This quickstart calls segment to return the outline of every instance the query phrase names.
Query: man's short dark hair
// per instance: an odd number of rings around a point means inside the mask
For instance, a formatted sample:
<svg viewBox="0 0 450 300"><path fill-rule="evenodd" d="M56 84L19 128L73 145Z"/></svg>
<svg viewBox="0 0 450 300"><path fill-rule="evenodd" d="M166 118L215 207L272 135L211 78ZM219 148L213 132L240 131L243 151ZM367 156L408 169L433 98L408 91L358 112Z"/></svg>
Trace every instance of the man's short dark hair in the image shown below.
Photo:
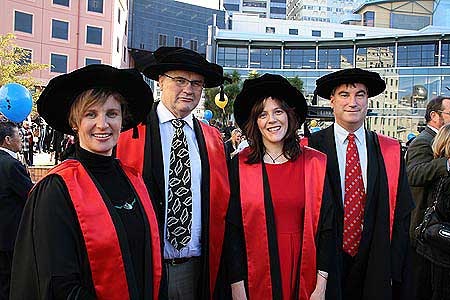
<svg viewBox="0 0 450 300"><path fill-rule="evenodd" d="M4 143L6 136L13 136L14 132L14 128L18 128L18 126L16 123L9 121L0 122L0 145L2 145Z"/></svg>
<svg viewBox="0 0 450 300"><path fill-rule="evenodd" d="M444 99L449 99L450 101L450 97L441 96L437 96L430 100L426 108L425 117L426 123L429 123L431 120L431 112L441 113L439 111L443 110L442 109L442 103Z"/></svg>

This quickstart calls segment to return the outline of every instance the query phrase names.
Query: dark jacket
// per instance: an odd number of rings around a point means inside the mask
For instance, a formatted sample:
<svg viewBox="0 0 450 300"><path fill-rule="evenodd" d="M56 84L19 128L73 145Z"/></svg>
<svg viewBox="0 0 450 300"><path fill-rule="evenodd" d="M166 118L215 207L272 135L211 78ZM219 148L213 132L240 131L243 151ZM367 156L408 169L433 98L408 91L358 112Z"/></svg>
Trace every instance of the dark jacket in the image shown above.
<svg viewBox="0 0 450 300"><path fill-rule="evenodd" d="M338 258L338 270L330 272L327 287L327 299L362 300L382 299L387 300L411 299L410 290L411 279L410 247L408 230L410 221L410 214L413 207L413 203L406 176L404 162L401 157L395 214L391 241L389 237L389 194L385 163L376 134L366 130L366 138L368 165L367 176L367 195L365 207L364 225L358 254L354 258L354 262L348 275L345 279L343 275L342 251L337 255L341 257L340 264ZM333 126L315 133L309 139L309 145L314 148L327 154L327 176L330 182L332 196L336 213L336 223L338 234L338 244L342 246L344 217L344 212L338 163Z"/></svg>
<svg viewBox="0 0 450 300"><path fill-rule="evenodd" d="M416 207L413 211L411 216L410 235L412 239L414 236L414 229L422 222L424 213L429 204L431 204L431 193L434 183L436 183L440 177L448 175L447 166L447 158L442 158L434 159L431 146L436 133L427 126L414 140L408 148L406 159L407 171L408 179L413 197Z"/></svg>
<svg viewBox="0 0 450 300"><path fill-rule="evenodd" d="M11 251L14 246L14 242L24 206L29 192L33 185L29 175L23 165L16 159L3 150L0 150L0 179L1 177L0 189L0 251Z"/></svg>

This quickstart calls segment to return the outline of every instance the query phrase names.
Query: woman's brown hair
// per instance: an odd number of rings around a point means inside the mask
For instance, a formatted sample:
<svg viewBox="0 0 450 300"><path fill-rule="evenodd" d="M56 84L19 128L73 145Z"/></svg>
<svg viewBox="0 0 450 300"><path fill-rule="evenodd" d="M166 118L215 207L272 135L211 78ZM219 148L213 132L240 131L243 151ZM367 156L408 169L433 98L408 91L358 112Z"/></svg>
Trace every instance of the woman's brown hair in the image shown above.
<svg viewBox="0 0 450 300"><path fill-rule="evenodd" d="M257 124L258 117L263 111L265 103L270 96L265 96L257 100L253 106L249 117L244 127L245 133L249 141L250 149L250 153L246 162L249 164L262 163L265 150L265 147L263 143L262 136ZM288 106L284 100L276 97L270 97L277 101L282 109L288 114L288 128L285 136L283 140L283 155L291 161L296 160L300 154L301 150L299 142L299 138L296 133L299 126L297 116L292 108Z"/></svg>

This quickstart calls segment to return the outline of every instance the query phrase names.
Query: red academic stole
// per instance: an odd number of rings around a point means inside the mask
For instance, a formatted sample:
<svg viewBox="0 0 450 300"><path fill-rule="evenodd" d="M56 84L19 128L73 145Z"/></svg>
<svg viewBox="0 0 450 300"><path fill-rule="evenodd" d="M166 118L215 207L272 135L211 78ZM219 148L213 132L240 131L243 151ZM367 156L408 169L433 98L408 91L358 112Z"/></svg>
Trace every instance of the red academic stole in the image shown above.
<svg viewBox="0 0 450 300"><path fill-rule="evenodd" d="M263 183L262 164L246 164L248 149L244 149L239 155L240 193L244 231L248 264L248 286L250 299L272 299L272 287L269 254ZM307 147L302 147L302 155L304 155L304 172L309 176L305 176L305 203L302 251L300 266L300 287L299 300L308 300L315 288L316 280L316 251L315 238L317 231L323 192L326 169L326 155Z"/></svg>
<svg viewBox="0 0 450 300"><path fill-rule="evenodd" d="M398 184L400 169L400 146L399 142L395 139L379 134L377 134L384 163L386 170L389 192L389 200L390 214L389 218L390 226L390 239L392 239L392 231L394 220L394 216L396 205L397 198Z"/></svg>
<svg viewBox="0 0 450 300"><path fill-rule="evenodd" d="M129 299L128 285L122 255L116 230L108 210L96 186L83 166L77 160L66 160L51 170L47 174L56 174L62 177L67 187L77 215L85 243L97 299L114 300ZM123 170L137 192L150 226L152 253L153 286L154 292L153 299L158 299L159 289L162 271L162 266L158 228L156 216L151 205L151 201L142 178L133 169L122 166Z"/></svg>
<svg viewBox="0 0 450 300"><path fill-rule="evenodd" d="M210 283L211 299L215 285L220 262L225 229L225 219L229 201L230 191L228 176L228 172L223 142L220 134L217 129L202 122L199 122L205 139L210 171L210 196L209 237L209 257ZM144 155L146 132L147 129L145 125L138 125L139 139L132 139L132 131L128 131L121 133L117 147L117 156L123 164L134 168L142 174L144 161Z"/></svg>

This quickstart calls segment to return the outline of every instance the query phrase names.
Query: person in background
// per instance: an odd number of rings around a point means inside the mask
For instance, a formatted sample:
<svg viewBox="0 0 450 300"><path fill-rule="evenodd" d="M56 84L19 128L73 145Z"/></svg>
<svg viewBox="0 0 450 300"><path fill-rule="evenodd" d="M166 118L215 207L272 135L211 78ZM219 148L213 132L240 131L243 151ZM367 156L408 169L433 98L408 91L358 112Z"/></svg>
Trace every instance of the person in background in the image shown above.
<svg viewBox="0 0 450 300"><path fill-rule="evenodd" d="M303 95L284 78L278 75L266 74L258 78L245 80L242 91L234 103L235 120L251 141L250 146L238 154L230 163L231 198L227 218L227 232L225 256L232 292L232 300L257 299L269 300L276 299L324 300L327 287L328 271L336 245L333 232L334 214L326 178L326 156L316 150L301 146L295 130L305 121L307 109L306 101Z"/></svg>
<svg viewBox="0 0 450 300"><path fill-rule="evenodd" d="M24 166L17 160L17 155L22 149L22 133L19 129L17 124L9 121L0 121L0 176L1 180L0 189L0 217L2 221L0 223L0 300L5 300L9 299L9 292L12 260L14 244L20 220L27 196L33 185L30 177Z"/></svg>
<svg viewBox="0 0 450 300"><path fill-rule="evenodd" d="M11 288L11 300L40 299L45 300L88 299L159 299L159 290L162 273L162 265L157 220L146 187L139 174L133 169L125 166L112 156L120 131L135 127L145 118L152 105L152 92L138 71L131 69L120 70L106 65L90 65L69 73L52 78L37 102L37 108L40 115L55 130L77 137L76 151L73 156L49 171L47 175L35 185L28 198L19 228L12 267Z"/></svg>
<svg viewBox="0 0 450 300"><path fill-rule="evenodd" d="M426 240L417 239L415 242L415 249L417 257L415 262L418 267L420 266L419 271L415 270L415 285L416 294L414 300L450 300L450 253L444 247L440 248L427 242ZM447 171L441 175L441 176L430 183L431 189L428 189L430 194L428 206L432 206L436 200L436 204L435 209L442 222L450 223L450 177ZM450 158L450 123L442 126L437 134L434 138L432 145L434 160L438 160L442 159L447 162Z"/></svg>
<svg viewBox="0 0 450 300"><path fill-rule="evenodd" d="M231 158L231 154L236 151L241 141L241 138L242 134L241 130L236 128L231 133L231 138L225 142L225 150L227 157L227 158Z"/></svg>

